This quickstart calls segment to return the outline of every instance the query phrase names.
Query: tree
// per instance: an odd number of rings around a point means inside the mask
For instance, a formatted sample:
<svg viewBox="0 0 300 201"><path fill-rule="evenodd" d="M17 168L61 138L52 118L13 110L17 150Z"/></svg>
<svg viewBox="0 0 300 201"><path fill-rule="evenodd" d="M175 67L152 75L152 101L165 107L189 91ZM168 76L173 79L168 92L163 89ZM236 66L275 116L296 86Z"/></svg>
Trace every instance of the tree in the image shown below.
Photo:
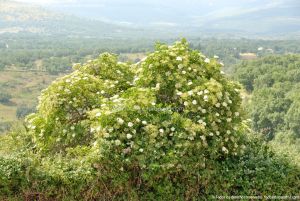
<svg viewBox="0 0 300 201"><path fill-rule="evenodd" d="M9 103L11 98L12 98L11 94L10 94L6 92L0 92L0 103L7 104L5 103Z"/></svg>
<svg viewBox="0 0 300 201"><path fill-rule="evenodd" d="M29 114L35 112L35 108L33 107L28 106L28 105L23 104L19 106L18 105L16 112L16 116L18 119L22 119L23 118Z"/></svg>

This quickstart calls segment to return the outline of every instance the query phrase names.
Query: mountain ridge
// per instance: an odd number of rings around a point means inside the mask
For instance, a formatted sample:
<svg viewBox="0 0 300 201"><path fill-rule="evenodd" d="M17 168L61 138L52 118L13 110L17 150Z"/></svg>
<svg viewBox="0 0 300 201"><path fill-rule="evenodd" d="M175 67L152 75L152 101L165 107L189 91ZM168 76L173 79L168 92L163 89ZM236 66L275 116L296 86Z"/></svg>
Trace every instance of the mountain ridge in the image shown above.
<svg viewBox="0 0 300 201"><path fill-rule="evenodd" d="M290 5L278 7L269 7L262 9L256 9L254 8L242 11L237 14L226 12L223 14L211 12L203 17L194 17L192 21L188 21L184 24L168 23L163 21L155 23L149 23L144 25L126 22L119 22L111 20L102 20L89 18L52 9L48 6L37 5L8 0L0 0L0 34L7 33L33 33L43 35L60 35L72 37L82 36L87 37L116 38L169 38L192 37L220 37L239 38L243 37L250 38L300 39L300 15L294 12L289 13ZM179 20L180 21L178 17L173 20ZM299 5L295 4L296 8Z"/></svg>

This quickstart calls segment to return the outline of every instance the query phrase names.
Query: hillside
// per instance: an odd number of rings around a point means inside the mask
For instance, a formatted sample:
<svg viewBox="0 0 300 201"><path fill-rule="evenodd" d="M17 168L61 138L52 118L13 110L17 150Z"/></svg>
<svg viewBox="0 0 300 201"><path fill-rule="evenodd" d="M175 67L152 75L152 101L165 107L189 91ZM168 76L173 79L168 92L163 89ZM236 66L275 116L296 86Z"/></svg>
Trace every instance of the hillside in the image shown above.
<svg viewBox="0 0 300 201"><path fill-rule="evenodd" d="M60 3L55 7L39 4L40 5L22 3L9 0L0 0L0 34L7 33L31 33L47 35L60 35L72 37L123 38L148 38L193 37L209 37L213 36L223 38L239 38L241 37L269 39L296 39L300 38L299 13L297 12L300 7L299 3L292 0L282 3L269 3L265 5L264 2L253 1L252 3L243 3L242 7L229 10L226 6L223 10L220 3L220 6L214 5L216 11L212 12L209 6L205 9L196 7L192 9L192 4L190 4L191 14L187 16L177 15L167 7L162 11L158 11L154 8L151 8L152 3L150 2L144 4L139 1L133 2L131 7L122 8L123 3L117 4L117 1L113 3L106 2L105 9L97 7L93 8L87 7L92 10L89 16L83 2L78 1L80 9L66 6L62 3L64 9L58 9ZM128 14L130 22L114 20L123 15ZM181 3L174 4L169 6L174 7L175 11L182 12L179 7ZM151 9L153 12L142 12L146 9ZM202 5L203 3L192 2L196 5ZM232 14L224 15L225 10ZM164 22L164 18L168 18L169 21ZM93 3L97 6L97 1Z"/></svg>
<svg viewBox="0 0 300 201"><path fill-rule="evenodd" d="M272 37L281 37L285 35L288 38L300 38L300 13L299 15L300 6L299 1L294 0L278 1L255 1L245 1L249 4L243 8L232 8L231 12L225 14L226 8L221 12L217 12L205 19L202 25L215 32L226 32L235 33L233 32L240 33L245 37L250 35L253 37L267 36Z"/></svg>
<svg viewBox="0 0 300 201"><path fill-rule="evenodd" d="M161 33L169 32L170 35L179 36L182 34L186 37L191 35L196 36L240 37L259 38L293 38L300 37L300 16L299 12L300 8L300 4L298 0L253 0L249 1L223 0L199 1L195 0L186 1L176 0L167 0L163 1L151 0L131 0L127 3L122 0L103 1L89 0L77 0L75 5L80 5L75 7L68 3L62 2L48 5L48 8L63 12L71 13L83 17L97 19L106 19L109 23L125 24L129 27L142 27L149 30L154 29Z"/></svg>
<svg viewBox="0 0 300 201"><path fill-rule="evenodd" d="M0 0L0 34L9 33L32 33L46 35L62 35L70 37L82 36L87 37L98 37L102 38L115 37L126 37L127 35L132 33L132 29L110 24L104 22L92 20L85 19L74 16L69 15L65 15L47 10L41 7L34 5L17 2L6 0Z"/></svg>
<svg viewBox="0 0 300 201"><path fill-rule="evenodd" d="M75 15L65 14L58 11L57 12L53 11L49 8L32 4L24 3L8 0L0 0L0 34L17 34L21 39L24 35L48 37L55 36L73 38L83 38L112 39L134 39L153 38L151 39L175 37L183 34L183 30L166 29L166 27L156 26L155 27L151 26L147 27L141 26L130 26L97 20L93 20L88 18L79 17Z"/></svg>
<svg viewBox="0 0 300 201"><path fill-rule="evenodd" d="M251 96L250 100L245 106L248 110L249 116L252 120L252 128L274 147L275 150L291 156L292 159L295 163L300 164L300 159L299 155L300 151L300 112L299 108L300 102L300 54L290 54L288 55L280 55L264 57L254 61L248 61L238 64L235 68L234 77L242 84Z"/></svg>

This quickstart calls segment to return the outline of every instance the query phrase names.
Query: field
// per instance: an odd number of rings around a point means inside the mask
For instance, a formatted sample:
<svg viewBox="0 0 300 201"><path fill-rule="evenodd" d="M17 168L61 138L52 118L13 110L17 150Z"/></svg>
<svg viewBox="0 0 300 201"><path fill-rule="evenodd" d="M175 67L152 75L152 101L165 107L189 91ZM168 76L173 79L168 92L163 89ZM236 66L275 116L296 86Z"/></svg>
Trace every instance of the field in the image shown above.
<svg viewBox="0 0 300 201"><path fill-rule="evenodd" d="M22 105L26 105L28 107L34 107L37 102L37 98L41 90L45 88L56 78L63 74L57 75L52 75L46 72L29 72L7 71L2 71L0 75L0 91L8 93L12 97L8 103L0 103L0 123L5 124L11 122L19 120L16 115L17 108Z"/></svg>

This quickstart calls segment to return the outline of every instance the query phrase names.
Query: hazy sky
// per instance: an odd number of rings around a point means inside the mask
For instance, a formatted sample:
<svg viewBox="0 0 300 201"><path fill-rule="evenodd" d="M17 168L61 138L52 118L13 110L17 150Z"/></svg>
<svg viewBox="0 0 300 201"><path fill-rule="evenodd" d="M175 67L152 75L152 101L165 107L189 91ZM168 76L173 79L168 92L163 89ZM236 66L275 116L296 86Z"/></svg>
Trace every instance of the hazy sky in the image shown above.
<svg viewBox="0 0 300 201"><path fill-rule="evenodd" d="M207 19L214 19L240 16L257 12L258 11L263 11L268 12L271 8L273 11L280 8L280 13L275 13L274 15L278 14L279 17L285 17L285 15L299 19L300 11L300 0L16 0L22 2L39 4L55 10L90 18L98 19L126 24L150 24L175 26L179 24L191 23L200 25L205 20L207 23Z"/></svg>

